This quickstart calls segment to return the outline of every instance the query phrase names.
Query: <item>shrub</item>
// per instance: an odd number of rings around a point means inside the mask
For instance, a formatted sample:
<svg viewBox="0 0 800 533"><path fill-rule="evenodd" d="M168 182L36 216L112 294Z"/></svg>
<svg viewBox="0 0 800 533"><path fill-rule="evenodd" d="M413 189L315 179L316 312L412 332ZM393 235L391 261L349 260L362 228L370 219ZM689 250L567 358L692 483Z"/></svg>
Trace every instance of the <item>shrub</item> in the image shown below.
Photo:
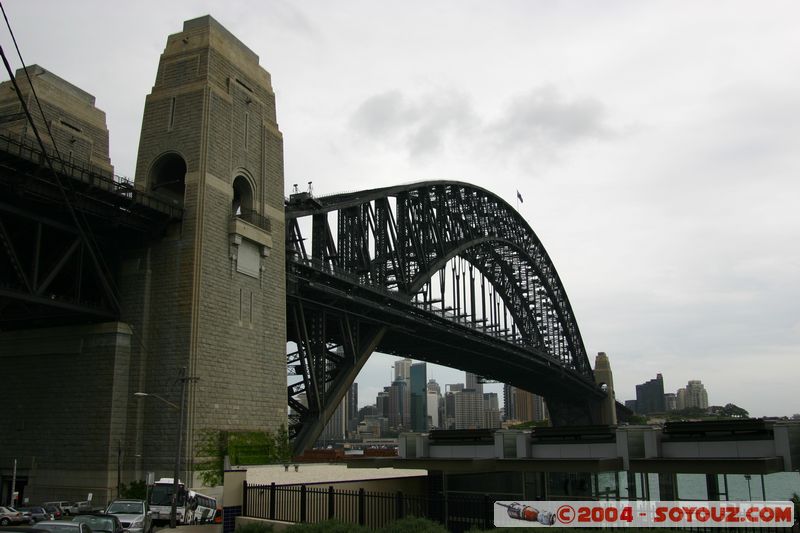
<svg viewBox="0 0 800 533"><path fill-rule="evenodd" d="M251 522L239 526L235 529L235 533L270 533L273 531L273 527L271 524L262 522Z"/></svg>
<svg viewBox="0 0 800 533"><path fill-rule="evenodd" d="M389 524L382 529L385 533L448 533L447 529L439 523L425 518L411 517L407 517Z"/></svg>
<svg viewBox="0 0 800 533"><path fill-rule="evenodd" d="M352 532L361 533L368 533L370 530L364 527L353 524L344 523L338 520L334 519L316 523L311 523L295 524L286 530L291 533L348 533Z"/></svg>

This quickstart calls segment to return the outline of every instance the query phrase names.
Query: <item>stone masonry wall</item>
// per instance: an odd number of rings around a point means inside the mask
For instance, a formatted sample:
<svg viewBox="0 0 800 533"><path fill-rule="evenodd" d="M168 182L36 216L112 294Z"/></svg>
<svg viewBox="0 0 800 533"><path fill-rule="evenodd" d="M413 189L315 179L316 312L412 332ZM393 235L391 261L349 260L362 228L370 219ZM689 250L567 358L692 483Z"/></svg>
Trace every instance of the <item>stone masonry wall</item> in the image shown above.
<svg viewBox="0 0 800 533"><path fill-rule="evenodd" d="M210 17L187 21L183 32L169 37L152 93L147 97L136 174L136 187L148 191L152 186L151 168L164 153L178 153L187 164L183 222L168 229L166 237L155 245L129 251L124 261L123 276L125 318L133 328L131 387L160 395L176 404L180 402L175 376L182 365L198 380L190 386L185 453L194 458L194 447L204 430L275 430L286 421L285 308L282 138L275 122L274 97L267 73L259 66L257 57ZM136 459L125 464L131 477L140 478L148 471L171 478L178 413L151 398L131 401L128 410L128 432L135 442ZM254 277L237 271L237 247L231 239L233 179L245 175L253 188L254 209L271 220L271 234L254 228L270 245L263 249L261 274Z"/></svg>
<svg viewBox="0 0 800 533"><path fill-rule="evenodd" d="M36 329L0 333L0 367L5 378L0 396L3 406L0 412L0 460L5 465L17 458L19 476L28 478L25 496L34 502L62 499L85 500L88 492L93 492L95 502L102 504L114 495L118 447L125 438L126 410L130 395L128 378L129 374L131 332L127 325L117 322L96 325Z"/></svg>

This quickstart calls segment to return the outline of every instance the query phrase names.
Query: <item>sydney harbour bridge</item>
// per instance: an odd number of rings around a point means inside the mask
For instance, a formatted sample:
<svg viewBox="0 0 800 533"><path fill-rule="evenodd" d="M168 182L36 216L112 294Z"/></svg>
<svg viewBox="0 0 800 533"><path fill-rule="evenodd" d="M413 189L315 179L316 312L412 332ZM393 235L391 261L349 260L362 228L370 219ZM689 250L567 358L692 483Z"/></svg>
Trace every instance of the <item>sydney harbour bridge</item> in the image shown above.
<svg viewBox="0 0 800 533"><path fill-rule="evenodd" d="M544 395L554 424L610 423L615 410L612 389L593 372L566 289L542 243L522 215L492 191L458 181L428 181L318 197L304 192L284 197L282 135L277 124L270 75L258 64L258 56L209 16L185 22L182 32L169 36L145 110L135 179L127 182L112 174L104 114L94 106L94 97L40 66L9 73L0 101L0 358L9 375L29 375L34 368L46 395L16 379L6 384L0 397L6 407L0 415L0 449L29 461L29 473L41 469L40 487L68 486L74 480L62 466L53 442L60 442L82 458L80 486L109 491L109 472L120 468L125 479L141 479L148 468L169 472L177 426L191 464L204 431L275 430L286 422L297 453L310 447L373 351L438 363ZM187 411L185 427L176 412L140 398L145 391ZM186 398L178 395L174 377L185 370L193 379ZM26 431L24 419L42 419L45 436Z"/></svg>
<svg viewBox="0 0 800 533"><path fill-rule="evenodd" d="M296 413L292 427L300 443L312 443L372 351L419 359L457 368L543 394L556 423L591 423L591 406L605 396L595 382L573 311L553 263L534 232L520 214L499 197L480 187L453 181L432 181L314 198L305 193L293 195L287 205L287 337L298 345L288 359L290 372L303 377L289 388L289 404ZM297 401L302 393L308 402Z"/></svg>

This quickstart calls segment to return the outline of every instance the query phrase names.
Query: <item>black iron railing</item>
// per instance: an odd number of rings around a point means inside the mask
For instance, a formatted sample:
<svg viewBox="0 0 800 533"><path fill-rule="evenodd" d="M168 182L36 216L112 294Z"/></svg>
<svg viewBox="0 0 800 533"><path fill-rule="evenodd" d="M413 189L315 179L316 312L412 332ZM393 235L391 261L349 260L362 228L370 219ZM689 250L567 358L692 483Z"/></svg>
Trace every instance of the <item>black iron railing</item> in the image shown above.
<svg viewBox="0 0 800 533"><path fill-rule="evenodd" d="M269 218L251 209L244 209L233 215L233 218L238 218L260 228L268 232L271 232L271 223Z"/></svg>
<svg viewBox="0 0 800 533"><path fill-rule="evenodd" d="M60 175L71 178L95 190L108 193L120 201L124 200L125 206L129 209L132 204L139 204L156 211L166 214L172 219L180 219L183 212L182 208L154 195L136 190L131 180L125 177L113 175L105 170L92 165L84 165L70 161L66 161L50 156L50 160L54 171ZM45 159L40 146L28 138L5 132L0 135L0 153L8 154L37 165L44 165Z"/></svg>
<svg viewBox="0 0 800 533"><path fill-rule="evenodd" d="M459 532L477 528L490 529L493 524L493 500L484 495L451 495L445 499L440 495L424 495L373 491L336 489L332 486L306 485L251 485L244 483L244 495L243 516L289 522L317 523L334 517L341 522L365 526L371 529L380 528L396 520L411 516L426 518L445 524L449 530Z"/></svg>

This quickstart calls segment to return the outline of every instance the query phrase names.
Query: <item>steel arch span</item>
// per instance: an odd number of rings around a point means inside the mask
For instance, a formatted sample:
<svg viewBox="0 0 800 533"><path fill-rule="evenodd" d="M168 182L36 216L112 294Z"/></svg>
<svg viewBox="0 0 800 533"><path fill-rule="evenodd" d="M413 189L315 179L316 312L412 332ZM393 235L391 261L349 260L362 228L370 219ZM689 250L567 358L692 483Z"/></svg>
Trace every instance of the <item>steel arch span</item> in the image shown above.
<svg viewBox="0 0 800 533"><path fill-rule="evenodd" d="M529 224L507 202L483 188L457 181L430 181L314 198L307 193L293 194L286 205L287 273L287 340L297 346L287 357L290 376L295 376L289 385L290 429L297 451L311 447L373 350L423 360L461 369L544 395L556 423L590 423L593 411L605 395L596 385L576 320L564 287L549 256Z"/></svg>

